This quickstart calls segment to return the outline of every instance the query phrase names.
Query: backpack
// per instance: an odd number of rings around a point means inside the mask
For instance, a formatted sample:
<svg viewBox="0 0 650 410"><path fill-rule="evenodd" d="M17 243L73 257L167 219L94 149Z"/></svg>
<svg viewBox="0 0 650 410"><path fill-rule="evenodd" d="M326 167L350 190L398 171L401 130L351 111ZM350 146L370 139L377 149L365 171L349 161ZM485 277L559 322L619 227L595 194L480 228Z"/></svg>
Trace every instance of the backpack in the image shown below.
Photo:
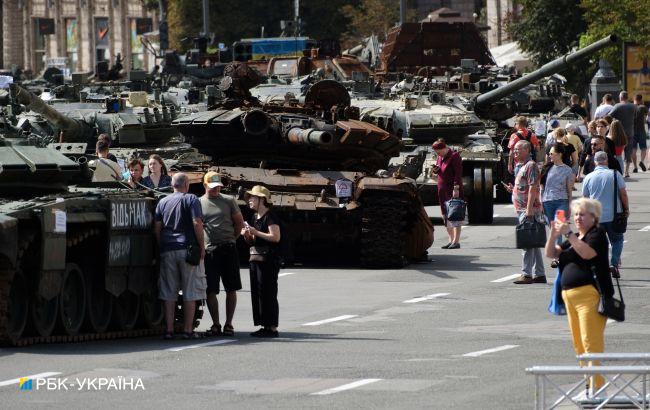
<svg viewBox="0 0 650 410"><path fill-rule="evenodd" d="M534 134L532 130L526 130L528 131L525 137L521 131L517 130L515 134L519 139L520 140L528 141L531 145L531 156L536 162L537 152L532 142L532 137Z"/></svg>

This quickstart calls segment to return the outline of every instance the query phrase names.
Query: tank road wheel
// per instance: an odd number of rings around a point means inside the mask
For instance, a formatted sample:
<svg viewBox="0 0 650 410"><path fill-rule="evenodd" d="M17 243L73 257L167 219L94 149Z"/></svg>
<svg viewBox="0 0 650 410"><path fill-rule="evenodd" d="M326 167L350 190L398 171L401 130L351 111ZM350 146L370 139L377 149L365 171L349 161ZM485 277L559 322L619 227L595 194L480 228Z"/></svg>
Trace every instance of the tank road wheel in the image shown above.
<svg viewBox="0 0 650 410"><path fill-rule="evenodd" d="M470 224L491 224L493 221L494 200L493 193L493 189L492 168L478 167L474 169L472 184L473 183L472 193L468 198L468 219Z"/></svg>
<svg viewBox="0 0 650 410"><path fill-rule="evenodd" d="M113 307L113 299L112 294L108 293L101 282L94 278L88 278L87 283L87 311L86 311L89 327L93 332L101 333L105 332L110 324Z"/></svg>
<svg viewBox="0 0 650 410"><path fill-rule="evenodd" d="M83 274L79 266L73 263L68 263L64 274L61 292L59 298L61 322L66 333L70 335L77 335L83 325L86 311L86 286L84 280Z"/></svg>
<svg viewBox="0 0 650 410"><path fill-rule="evenodd" d="M113 318L116 329L121 330L132 330L136 325L138 320L140 309L140 297L130 291L126 290L118 297L114 298L113 314Z"/></svg>
<svg viewBox="0 0 650 410"><path fill-rule="evenodd" d="M35 293L30 304L31 321L35 334L45 337L50 336L56 325L58 316L59 306L59 300L58 295L48 301L37 293Z"/></svg>
<svg viewBox="0 0 650 410"><path fill-rule="evenodd" d="M8 338L12 341L19 340L25 329L29 315L29 293L25 277L21 273L17 272L14 276L10 286L7 310L8 308L8 325L7 330Z"/></svg>
<svg viewBox="0 0 650 410"><path fill-rule="evenodd" d="M154 289L147 289L141 296L142 321L147 328L151 328L156 327L162 324L164 316L162 301L158 299L158 292Z"/></svg>

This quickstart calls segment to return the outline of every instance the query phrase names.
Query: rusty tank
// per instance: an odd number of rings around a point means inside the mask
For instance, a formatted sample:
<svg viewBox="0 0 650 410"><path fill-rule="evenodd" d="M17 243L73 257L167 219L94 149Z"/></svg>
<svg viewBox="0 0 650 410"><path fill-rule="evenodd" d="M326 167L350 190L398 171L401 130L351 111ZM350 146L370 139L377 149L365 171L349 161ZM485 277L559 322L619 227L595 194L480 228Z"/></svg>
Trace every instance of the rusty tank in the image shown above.
<svg viewBox="0 0 650 410"><path fill-rule="evenodd" d="M225 76L220 86L226 98L210 110L174 120L173 124L200 153L210 156L227 181L224 192L234 195L238 199L243 211L247 213L243 193L253 185L264 185L273 193L273 207L285 224L287 248L285 259L289 261L327 263L332 261L357 263L369 267L395 267L423 257L433 241L433 227L418 196L416 182L403 176L405 165L389 168L389 159L399 153L400 141L393 135L373 125L358 120L359 110L351 105L348 92L339 82L324 80L311 85L302 102L289 93L283 101L262 104L248 91L260 82L257 74L243 63L231 63L224 71Z"/></svg>

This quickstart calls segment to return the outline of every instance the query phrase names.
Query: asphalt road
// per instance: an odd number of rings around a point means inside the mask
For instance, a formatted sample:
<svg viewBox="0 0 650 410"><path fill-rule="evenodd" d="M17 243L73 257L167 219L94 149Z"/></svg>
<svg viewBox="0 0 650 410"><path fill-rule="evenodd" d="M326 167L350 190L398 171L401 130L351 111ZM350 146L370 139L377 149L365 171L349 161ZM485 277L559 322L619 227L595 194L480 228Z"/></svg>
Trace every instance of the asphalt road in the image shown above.
<svg viewBox="0 0 650 410"><path fill-rule="evenodd" d="M513 285L507 277L518 273L521 257L514 247L514 211L511 206L496 205L494 225L463 227L461 250L440 250L446 238L436 217L437 230L429 261L398 270L327 269L297 266L280 272L280 339L258 340L247 336L253 329L246 269L241 269L245 287L239 294L239 306L235 317L236 337L229 339L208 338L196 341L165 341L155 338L0 349L0 402L3 408L36 407L61 408L184 408L191 407L300 409L307 408L347 408L510 409L533 408L534 379L523 370L532 365L576 364L565 318L547 313L551 285ZM607 324L606 352L650 352L650 284L648 258L650 235L650 172L634 175L628 186L632 212L623 255L622 284L629 318L623 323ZM66 379L67 387L48 391L45 384L38 387L35 379L32 391L21 390L15 378L50 373L52 383ZM100 380L111 380L118 388L96 385ZM135 391L119 381L136 380ZM208 328L211 320L205 319L200 328ZM547 263L549 279L555 277Z"/></svg>

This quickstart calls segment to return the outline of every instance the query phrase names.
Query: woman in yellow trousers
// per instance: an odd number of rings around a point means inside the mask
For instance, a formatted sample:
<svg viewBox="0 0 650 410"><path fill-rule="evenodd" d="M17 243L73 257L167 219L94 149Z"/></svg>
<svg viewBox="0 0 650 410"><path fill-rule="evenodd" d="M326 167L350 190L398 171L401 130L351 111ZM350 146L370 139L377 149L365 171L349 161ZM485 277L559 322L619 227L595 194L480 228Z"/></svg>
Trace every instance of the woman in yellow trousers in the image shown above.
<svg viewBox="0 0 650 410"><path fill-rule="evenodd" d="M614 292L608 264L608 241L605 231L597 225L601 215L601 203L594 199L581 198L572 202L571 208L577 233L571 231L570 223L557 215L551 227L551 233L545 247L545 252L547 257L559 260L562 293L576 354L604 352L604 333L607 318L597 312L600 298L599 287L604 296L612 296ZM598 391L604 384L603 376L597 375L590 380L591 393ZM567 238L560 246L556 245L556 241L561 235ZM600 364L591 361L589 366Z"/></svg>

